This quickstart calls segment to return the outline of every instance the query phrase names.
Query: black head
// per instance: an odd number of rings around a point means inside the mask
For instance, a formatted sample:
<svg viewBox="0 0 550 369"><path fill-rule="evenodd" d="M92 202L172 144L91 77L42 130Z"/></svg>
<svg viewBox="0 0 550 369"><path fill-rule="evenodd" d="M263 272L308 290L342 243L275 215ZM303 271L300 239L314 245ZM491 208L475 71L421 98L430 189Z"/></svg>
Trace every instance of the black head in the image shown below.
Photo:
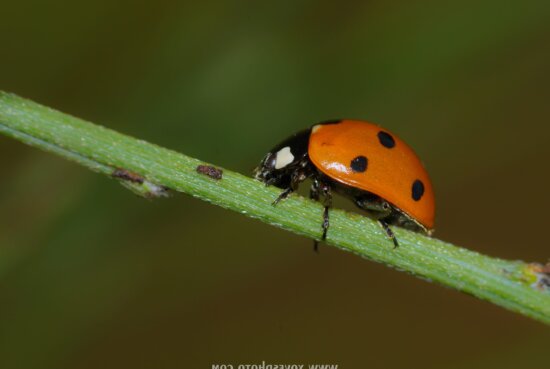
<svg viewBox="0 0 550 369"><path fill-rule="evenodd" d="M255 178L269 185L273 185L282 188L289 188L292 177L296 170L305 168L309 163L308 154L308 147L311 130L309 128L293 135L282 142L272 149L264 158L255 170Z"/></svg>

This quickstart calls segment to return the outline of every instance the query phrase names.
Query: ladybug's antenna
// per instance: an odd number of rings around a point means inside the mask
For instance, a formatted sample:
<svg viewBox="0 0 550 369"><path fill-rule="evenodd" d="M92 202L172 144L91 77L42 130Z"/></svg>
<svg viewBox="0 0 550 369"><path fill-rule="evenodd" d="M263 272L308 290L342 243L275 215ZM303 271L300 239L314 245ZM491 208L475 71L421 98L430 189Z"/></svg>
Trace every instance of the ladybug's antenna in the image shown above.
<svg viewBox="0 0 550 369"><path fill-rule="evenodd" d="M394 245L394 249L398 247L399 247L399 245L396 237L395 236L395 235L387 223L383 220L379 219L378 221L386 233L389 238L393 241Z"/></svg>

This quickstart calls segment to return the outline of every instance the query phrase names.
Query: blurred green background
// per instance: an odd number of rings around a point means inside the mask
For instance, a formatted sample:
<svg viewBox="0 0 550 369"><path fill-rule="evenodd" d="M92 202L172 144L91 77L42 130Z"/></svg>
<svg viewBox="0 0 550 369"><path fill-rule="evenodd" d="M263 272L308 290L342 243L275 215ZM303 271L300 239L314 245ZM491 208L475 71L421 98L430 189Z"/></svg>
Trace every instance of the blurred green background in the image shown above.
<svg viewBox="0 0 550 369"><path fill-rule="evenodd" d="M289 134L319 120L345 117L372 120L399 134L416 149L431 173L437 195L437 237L493 256L543 262L550 256L546 234L550 204L548 167L550 128L550 3L546 1L369 1L357 2L299 1L143 2L95 0L2 2L0 29L0 88L83 118L248 175L268 149ZM309 240L182 195L154 201L140 199L107 178L2 136L0 149L0 368L208 368L215 363L332 363L344 368L539 368L548 363L550 332L545 326L492 305L325 246L316 255ZM337 204L352 209L345 200Z"/></svg>

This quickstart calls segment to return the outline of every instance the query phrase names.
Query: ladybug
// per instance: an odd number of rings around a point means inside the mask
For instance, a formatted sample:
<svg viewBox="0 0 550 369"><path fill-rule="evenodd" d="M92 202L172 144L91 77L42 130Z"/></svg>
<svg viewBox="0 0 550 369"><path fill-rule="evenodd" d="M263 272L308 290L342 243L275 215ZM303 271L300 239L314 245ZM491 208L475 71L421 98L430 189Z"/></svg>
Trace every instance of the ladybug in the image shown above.
<svg viewBox="0 0 550 369"><path fill-rule="evenodd" d="M284 189L272 204L275 205L296 190L301 182L311 178L310 198L323 203L324 208L321 239L325 241L329 225L329 209L331 205L333 191L350 199L361 209L378 221L397 248L398 242L389 225L394 225L431 236L434 226L435 204L434 193L430 179L419 158L407 144L394 134L376 124L357 120L332 120L316 124L291 136L272 149L263 159L255 171L255 178L267 184ZM317 251L317 240L313 246Z"/></svg>

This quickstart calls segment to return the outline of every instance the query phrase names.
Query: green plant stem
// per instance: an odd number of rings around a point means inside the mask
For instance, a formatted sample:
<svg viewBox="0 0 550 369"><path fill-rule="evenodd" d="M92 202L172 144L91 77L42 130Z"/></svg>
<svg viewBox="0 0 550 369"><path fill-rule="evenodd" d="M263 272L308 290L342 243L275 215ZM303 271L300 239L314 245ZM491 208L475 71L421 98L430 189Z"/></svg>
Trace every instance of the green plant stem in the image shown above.
<svg viewBox="0 0 550 369"><path fill-rule="evenodd" d="M248 177L223 169L223 178L218 181L196 171L197 166L205 163L176 152L122 134L51 109L9 93L0 92L0 132L35 147L52 152L83 165L97 172L112 176L115 171L122 169L144 180L138 181L117 177L121 182L140 195L154 197L162 194L165 187L178 192L182 192L307 237L319 239L321 232L322 206L317 203L294 194L274 208L271 204L281 190L268 187ZM429 280L448 286L541 321L550 324L550 293L539 280L547 276L541 272L539 265L493 258L431 238L394 227L401 246L394 250L385 234L375 222L366 217L332 208L331 213L331 225L327 240L328 244Z"/></svg>

